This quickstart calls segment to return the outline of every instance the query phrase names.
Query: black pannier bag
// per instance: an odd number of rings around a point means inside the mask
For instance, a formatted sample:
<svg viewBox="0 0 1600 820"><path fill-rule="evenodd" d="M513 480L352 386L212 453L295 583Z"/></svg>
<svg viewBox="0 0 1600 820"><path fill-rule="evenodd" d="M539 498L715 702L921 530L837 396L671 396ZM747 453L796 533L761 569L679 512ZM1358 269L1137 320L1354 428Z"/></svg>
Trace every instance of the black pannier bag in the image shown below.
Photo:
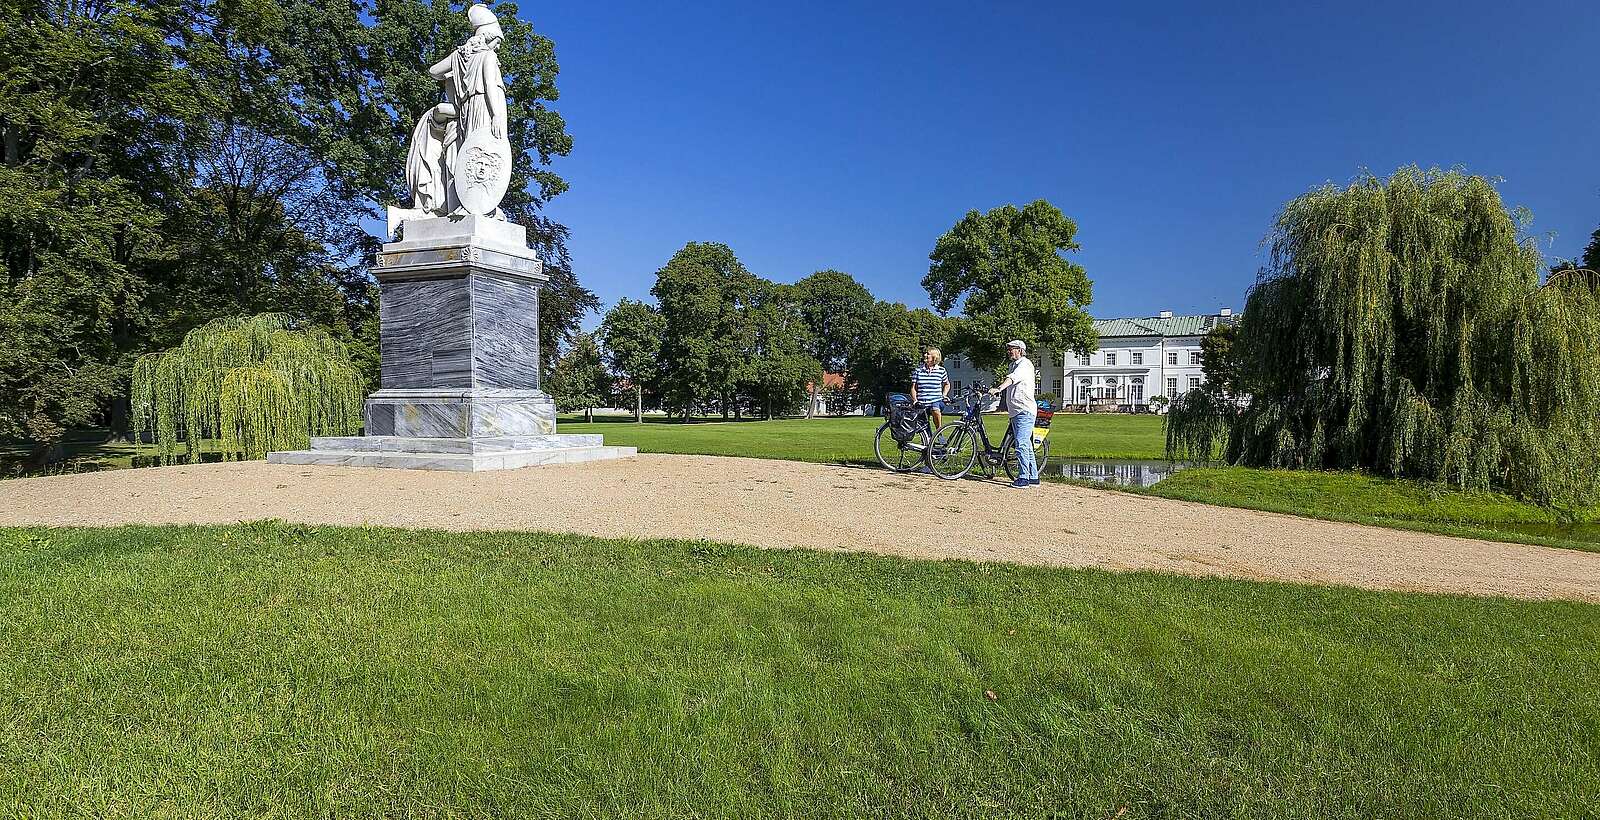
<svg viewBox="0 0 1600 820"><path fill-rule="evenodd" d="M888 417L891 436L897 444L904 444L914 437L921 426L920 415L907 396L898 393L889 395L889 404Z"/></svg>

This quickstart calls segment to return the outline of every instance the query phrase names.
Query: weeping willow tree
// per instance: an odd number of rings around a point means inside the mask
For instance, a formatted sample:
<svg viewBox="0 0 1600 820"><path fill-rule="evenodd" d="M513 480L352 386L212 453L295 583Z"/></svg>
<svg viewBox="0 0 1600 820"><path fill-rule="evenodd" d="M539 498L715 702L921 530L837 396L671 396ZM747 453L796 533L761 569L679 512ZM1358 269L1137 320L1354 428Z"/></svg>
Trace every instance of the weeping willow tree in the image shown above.
<svg viewBox="0 0 1600 820"><path fill-rule="evenodd" d="M1212 445L1223 426L1227 460L1253 466L1366 470L1381 475L1443 481L1463 488L1500 490L1555 507L1594 503L1600 476L1594 455L1600 442L1600 303L1593 271L1565 270L1541 285L1542 260L1487 178L1412 167L1383 180L1368 175L1345 187L1326 186L1287 203L1270 238L1271 258L1248 299L1239 334L1245 407L1225 417L1198 404L1169 421L1169 452Z"/></svg>
<svg viewBox="0 0 1600 820"><path fill-rule="evenodd" d="M137 432L151 436L168 463L181 454L196 462L208 446L225 457L262 458L269 451L306 448L312 435L350 435L359 432L364 384L344 345L319 329L297 329L288 317L276 313L251 317L218 319L188 333L180 345L168 351L144 355L136 362L132 376L132 401Z"/></svg>
<svg viewBox="0 0 1600 820"><path fill-rule="evenodd" d="M1198 463L1212 462L1225 455L1239 411L1237 403L1209 384L1200 389L1191 389L1172 400L1164 417L1167 452L1170 458Z"/></svg>

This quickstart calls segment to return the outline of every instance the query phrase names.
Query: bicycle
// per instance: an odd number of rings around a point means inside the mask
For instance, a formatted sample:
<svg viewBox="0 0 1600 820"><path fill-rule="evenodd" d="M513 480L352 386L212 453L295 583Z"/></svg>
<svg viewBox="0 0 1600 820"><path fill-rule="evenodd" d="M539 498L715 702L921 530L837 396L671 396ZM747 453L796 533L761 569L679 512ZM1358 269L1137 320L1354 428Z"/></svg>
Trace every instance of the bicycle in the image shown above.
<svg viewBox="0 0 1600 820"><path fill-rule="evenodd" d="M912 407L908 396L901 394L891 394L889 418L877 429L874 439L874 451L879 461L885 468L895 472L910 472L925 466L931 467L931 459L936 449L936 434L927 408ZM910 435L902 440L894 435L895 416L897 412L912 412L918 416L918 425Z"/></svg>
<svg viewBox="0 0 1600 820"><path fill-rule="evenodd" d="M961 417L944 425L934 434L940 445L937 457L930 457L929 465L933 473L942 479L951 480L959 479L980 468L987 479L997 477L996 465L1002 465L1008 477L1014 481L1021 471L1015 444L1014 433L1009 423L998 449L992 445L982 421L981 412L987 398L987 389L979 384L962 390L961 396L966 402L966 408ZM1038 435L1040 427L1036 425L1033 441L1035 463L1042 472L1049 456L1048 434ZM1043 429L1047 431L1053 412L1048 404L1040 407Z"/></svg>

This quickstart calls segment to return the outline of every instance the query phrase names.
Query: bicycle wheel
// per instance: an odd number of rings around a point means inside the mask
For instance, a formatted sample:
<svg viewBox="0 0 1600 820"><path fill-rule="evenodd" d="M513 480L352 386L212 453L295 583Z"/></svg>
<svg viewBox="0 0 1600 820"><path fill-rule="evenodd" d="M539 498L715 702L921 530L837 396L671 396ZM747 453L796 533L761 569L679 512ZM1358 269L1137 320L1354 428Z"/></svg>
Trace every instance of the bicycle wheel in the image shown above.
<svg viewBox="0 0 1600 820"><path fill-rule="evenodd" d="M1020 473L1020 465L1015 448L1015 441L1009 430L1002 445L1002 459L1007 476L1014 481ZM1048 438L1034 446L1034 458L1038 473L1042 475L1049 454L1049 443Z"/></svg>
<svg viewBox="0 0 1600 820"><path fill-rule="evenodd" d="M936 434L934 448L930 461L930 466L935 475L943 479L952 480L962 478L972 470L977 461L977 438L968 425L960 421L953 421L943 426Z"/></svg>
<svg viewBox="0 0 1600 820"><path fill-rule="evenodd" d="M896 441L890 431L890 423L886 422L878 428L874 440L874 448L877 458L885 468L897 472L909 472L920 468L928 458L929 437L925 428L918 429L914 435L902 444Z"/></svg>

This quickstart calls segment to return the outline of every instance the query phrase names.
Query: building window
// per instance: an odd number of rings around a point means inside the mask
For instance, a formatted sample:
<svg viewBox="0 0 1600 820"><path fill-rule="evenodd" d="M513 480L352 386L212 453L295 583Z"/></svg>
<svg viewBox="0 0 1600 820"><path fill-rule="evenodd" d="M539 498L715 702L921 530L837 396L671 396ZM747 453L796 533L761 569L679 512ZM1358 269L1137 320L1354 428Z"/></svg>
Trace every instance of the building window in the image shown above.
<svg viewBox="0 0 1600 820"><path fill-rule="evenodd" d="M1131 353L1131 365L1143 365L1143 351L1136 351Z"/></svg>
<svg viewBox="0 0 1600 820"><path fill-rule="evenodd" d="M1080 362L1081 366L1091 366L1091 357L1089 354L1085 354L1080 357Z"/></svg>
<svg viewBox="0 0 1600 820"><path fill-rule="evenodd" d="M1059 398L1062 391L1062 380L1057 379L1052 381L1052 391Z"/></svg>
<svg viewBox="0 0 1600 820"><path fill-rule="evenodd" d="M1141 377L1133 377L1130 384L1129 397L1132 402L1139 403L1143 402L1144 398L1144 379Z"/></svg>
<svg viewBox="0 0 1600 820"><path fill-rule="evenodd" d="M959 393L962 389L962 382L959 380L952 381L953 393Z"/></svg>
<svg viewBox="0 0 1600 820"><path fill-rule="evenodd" d="M1108 350L1105 354L1105 364L1108 366L1115 366L1117 363L1117 354Z"/></svg>
<svg viewBox="0 0 1600 820"><path fill-rule="evenodd" d="M1175 398L1177 393L1178 378L1166 378L1166 386L1168 398Z"/></svg>
<svg viewBox="0 0 1600 820"><path fill-rule="evenodd" d="M1189 357L1189 364L1192 365L1197 366L1202 364L1202 353L1198 351L1191 351Z"/></svg>
<svg viewBox="0 0 1600 820"><path fill-rule="evenodd" d="M1188 386L1189 390L1193 390L1198 389L1201 385L1201 378L1191 376L1188 380Z"/></svg>
<svg viewBox="0 0 1600 820"><path fill-rule="evenodd" d="M1167 353L1167 364L1170 366L1177 366L1179 362L1179 354L1174 351Z"/></svg>

